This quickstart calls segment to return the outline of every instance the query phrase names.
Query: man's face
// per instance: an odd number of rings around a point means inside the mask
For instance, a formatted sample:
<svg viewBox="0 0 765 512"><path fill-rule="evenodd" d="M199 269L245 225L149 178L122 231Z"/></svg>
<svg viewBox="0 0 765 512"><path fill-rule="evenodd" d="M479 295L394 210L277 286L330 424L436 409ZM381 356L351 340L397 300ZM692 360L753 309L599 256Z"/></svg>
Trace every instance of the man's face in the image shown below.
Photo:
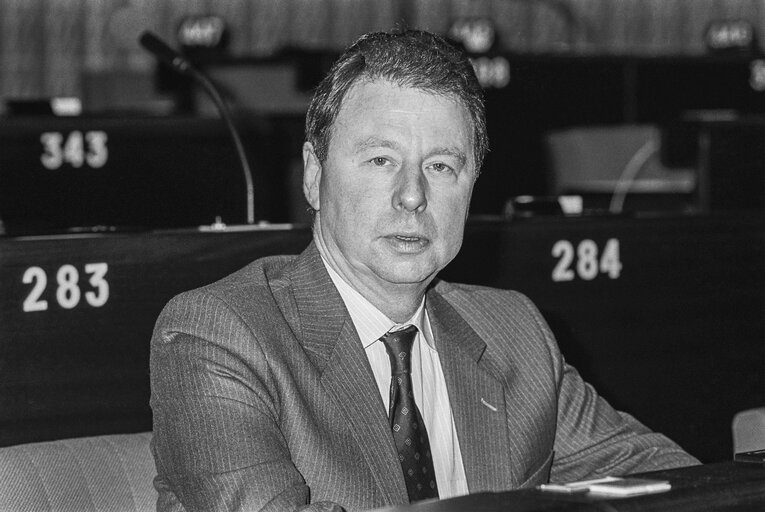
<svg viewBox="0 0 765 512"><path fill-rule="evenodd" d="M314 228L315 237L330 265L360 292L382 293L397 286L412 286L421 291L457 253L461 245L476 170L473 158L470 117L466 109L453 99L379 80L357 83L348 91L333 127L326 162L320 165L309 142L304 145L304 190L309 203L317 211Z"/></svg>

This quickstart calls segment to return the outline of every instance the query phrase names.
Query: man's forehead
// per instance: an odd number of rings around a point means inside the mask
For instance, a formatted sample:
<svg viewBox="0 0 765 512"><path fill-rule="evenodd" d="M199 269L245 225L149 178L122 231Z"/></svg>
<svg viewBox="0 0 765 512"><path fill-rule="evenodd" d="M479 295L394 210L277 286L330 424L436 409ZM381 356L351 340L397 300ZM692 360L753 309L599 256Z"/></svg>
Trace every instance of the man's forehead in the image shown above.
<svg viewBox="0 0 765 512"><path fill-rule="evenodd" d="M417 118L432 113L443 116L444 112L443 107L437 105L451 105L457 115L448 121L452 128L456 125L465 129L467 133L472 133L472 119L465 103L452 94L436 92L420 88L403 85L384 79L357 81L344 96L337 115L333 124L343 123L348 119L357 124L360 119L353 119L360 116L362 120L373 119L373 112L395 119L398 115ZM359 127L354 125L354 129Z"/></svg>

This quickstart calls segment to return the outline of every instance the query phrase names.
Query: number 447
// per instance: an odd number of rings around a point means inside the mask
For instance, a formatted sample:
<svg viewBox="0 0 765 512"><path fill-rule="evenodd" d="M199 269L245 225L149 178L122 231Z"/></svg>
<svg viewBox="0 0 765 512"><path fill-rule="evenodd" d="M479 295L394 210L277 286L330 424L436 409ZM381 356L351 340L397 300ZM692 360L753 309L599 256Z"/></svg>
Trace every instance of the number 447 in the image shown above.
<svg viewBox="0 0 765 512"><path fill-rule="evenodd" d="M578 277L584 280L592 280L600 273L605 274L612 279L617 279L620 275L622 268L619 250L619 239L611 238L605 244L601 252L593 240L587 239L583 240L575 247L569 240L560 240L555 243L552 249L552 256L558 260L552 272L552 280L556 282L570 281Z"/></svg>

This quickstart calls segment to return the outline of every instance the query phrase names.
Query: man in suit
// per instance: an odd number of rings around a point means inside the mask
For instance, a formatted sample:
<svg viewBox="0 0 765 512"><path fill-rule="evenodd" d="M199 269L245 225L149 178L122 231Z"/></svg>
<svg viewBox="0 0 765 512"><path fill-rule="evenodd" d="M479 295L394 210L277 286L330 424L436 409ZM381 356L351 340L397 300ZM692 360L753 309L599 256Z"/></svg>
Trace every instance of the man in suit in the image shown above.
<svg viewBox="0 0 765 512"><path fill-rule="evenodd" d="M693 464L698 462L662 435L650 431L629 415L615 411L565 363L545 322L529 300L516 292L442 282L435 276L460 250L472 189L488 146L481 90L467 59L442 39L421 31L367 34L345 52L318 88L308 111L304 149L304 194L314 213L313 241L301 255L263 258L216 283L175 297L159 317L152 342L151 370L155 457L160 510L361 510L418 500L527 487L549 481L565 481Z"/></svg>

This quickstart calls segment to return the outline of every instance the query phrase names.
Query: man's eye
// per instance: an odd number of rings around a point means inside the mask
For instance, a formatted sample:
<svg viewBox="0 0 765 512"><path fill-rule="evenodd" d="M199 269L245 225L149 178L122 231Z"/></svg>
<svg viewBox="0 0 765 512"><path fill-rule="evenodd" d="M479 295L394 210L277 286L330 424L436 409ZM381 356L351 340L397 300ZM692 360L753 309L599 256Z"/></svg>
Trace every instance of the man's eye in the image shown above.
<svg viewBox="0 0 765 512"><path fill-rule="evenodd" d="M451 172L451 167L443 163L438 162L430 165L431 168L435 171L439 173Z"/></svg>
<svg viewBox="0 0 765 512"><path fill-rule="evenodd" d="M371 162L376 166L383 166L387 165L389 162L388 158L382 157L376 157L371 160Z"/></svg>

